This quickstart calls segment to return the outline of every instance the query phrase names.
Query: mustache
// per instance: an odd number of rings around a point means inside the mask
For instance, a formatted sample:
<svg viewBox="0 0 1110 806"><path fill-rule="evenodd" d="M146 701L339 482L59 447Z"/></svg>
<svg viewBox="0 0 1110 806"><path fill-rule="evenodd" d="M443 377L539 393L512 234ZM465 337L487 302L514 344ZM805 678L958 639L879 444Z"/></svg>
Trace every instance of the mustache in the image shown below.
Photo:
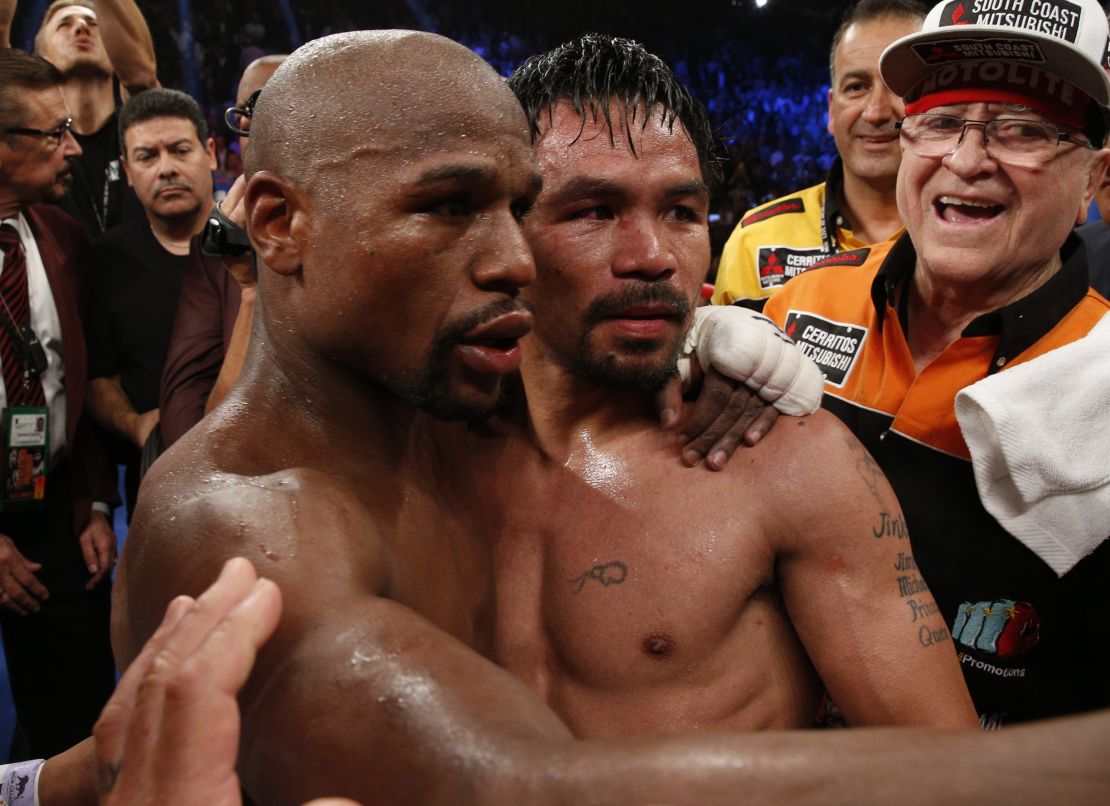
<svg viewBox="0 0 1110 806"><path fill-rule="evenodd" d="M692 308L691 301L674 286L668 283L656 283L641 281L636 281L618 291L598 297L587 307L584 317L584 322L587 328L630 308L643 305L664 304L672 308L674 318L684 320L689 316Z"/></svg>
<svg viewBox="0 0 1110 806"><path fill-rule="evenodd" d="M187 191L191 191L192 189L191 185L178 179L168 179L159 182L155 187L154 194L156 195L166 189L172 188Z"/></svg>
<svg viewBox="0 0 1110 806"><path fill-rule="evenodd" d="M533 305L522 297L517 297L498 300L462 318L449 323L441 332L437 340L436 352L447 352L463 339L465 335L475 328L506 314L521 312L530 314L533 310Z"/></svg>

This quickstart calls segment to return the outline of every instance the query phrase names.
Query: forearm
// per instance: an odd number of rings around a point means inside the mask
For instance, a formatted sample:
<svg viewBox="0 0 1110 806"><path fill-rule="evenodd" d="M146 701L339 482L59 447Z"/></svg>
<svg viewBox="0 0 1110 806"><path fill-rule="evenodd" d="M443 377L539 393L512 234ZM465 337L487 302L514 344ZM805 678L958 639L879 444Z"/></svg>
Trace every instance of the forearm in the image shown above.
<svg viewBox="0 0 1110 806"><path fill-rule="evenodd" d="M94 378L89 381L87 403L91 416L101 427L133 444L136 444L139 413L135 409L121 386L117 376Z"/></svg>
<svg viewBox="0 0 1110 806"><path fill-rule="evenodd" d="M228 347L219 374L205 407L205 415L213 410L223 399L234 385L245 362L253 320L253 312L256 290L255 286L243 287L239 308Z"/></svg>
<svg viewBox="0 0 1110 806"><path fill-rule="evenodd" d="M153 43L147 23L134 0L96 0L97 17L103 42L113 69L125 90L131 94L159 86L156 61Z"/></svg>
<svg viewBox="0 0 1110 806"><path fill-rule="evenodd" d="M39 806L96 806L98 799L97 795L95 745L93 739L89 738L70 749L47 760L39 775Z"/></svg>
<svg viewBox="0 0 1110 806"><path fill-rule="evenodd" d="M1110 795L1110 766L1106 762L1106 749L1110 744L1110 711L988 733L954 731L894 729L815 732L774 732L610 742L594 741L531 751L520 762L530 764L532 772L516 781L499 802L600 804L657 803L734 804L741 803L799 806L850 803L860 805L966 803L1015 805L1052 803L1105 803Z"/></svg>

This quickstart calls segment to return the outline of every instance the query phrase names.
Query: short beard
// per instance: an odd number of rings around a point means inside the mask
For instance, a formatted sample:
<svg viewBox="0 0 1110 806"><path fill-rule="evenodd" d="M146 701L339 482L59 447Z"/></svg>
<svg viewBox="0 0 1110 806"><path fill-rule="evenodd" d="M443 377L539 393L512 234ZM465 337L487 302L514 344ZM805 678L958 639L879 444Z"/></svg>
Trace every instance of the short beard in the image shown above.
<svg viewBox="0 0 1110 806"><path fill-rule="evenodd" d="M677 361L683 345L685 329L680 332L666 354L652 363L634 362L623 362L621 358L647 355L665 346L662 340L627 339L618 342L617 350L600 355L591 348L590 337L593 327L610 316L628 308L643 304L664 303L673 308L675 318L685 322L689 317L692 306L689 300L671 285L641 282L593 301L584 315L582 331L572 353L560 360L573 376L605 388L644 392L656 392L677 373Z"/></svg>
<svg viewBox="0 0 1110 806"><path fill-rule="evenodd" d="M476 423L486 419L500 407L505 397L505 386L504 381L494 400L484 405L477 405L464 400L453 394L450 387L452 380L450 369L451 355L464 335L484 322L505 314L520 310L526 304L521 301L504 300L493 304L459 321L450 324L438 334L423 368L411 382L406 383L399 393L405 401L439 420Z"/></svg>

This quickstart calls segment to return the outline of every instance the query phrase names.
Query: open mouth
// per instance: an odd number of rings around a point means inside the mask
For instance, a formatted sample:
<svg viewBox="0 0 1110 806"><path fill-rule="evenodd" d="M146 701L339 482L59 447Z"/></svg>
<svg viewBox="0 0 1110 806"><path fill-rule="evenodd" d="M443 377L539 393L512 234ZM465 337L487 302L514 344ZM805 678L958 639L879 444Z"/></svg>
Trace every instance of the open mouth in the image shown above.
<svg viewBox="0 0 1110 806"><path fill-rule="evenodd" d="M458 339L457 346L464 363L473 370L485 374L505 374L515 371L519 366L522 355L519 340L532 329L532 316L530 312L514 311L497 317L473 328Z"/></svg>
<svg viewBox="0 0 1110 806"><path fill-rule="evenodd" d="M1002 214L1006 208L1002 205L980 200L975 200L954 196L945 195L938 198L934 205L938 216L947 223L963 223L989 221Z"/></svg>

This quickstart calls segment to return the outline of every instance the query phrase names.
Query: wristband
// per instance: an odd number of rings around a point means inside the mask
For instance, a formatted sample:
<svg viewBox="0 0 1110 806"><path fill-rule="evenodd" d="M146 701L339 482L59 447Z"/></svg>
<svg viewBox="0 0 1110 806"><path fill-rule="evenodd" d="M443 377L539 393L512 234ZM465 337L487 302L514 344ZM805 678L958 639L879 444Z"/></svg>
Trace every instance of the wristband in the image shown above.
<svg viewBox="0 0 1110 806"><path fill-rule="evenodd" d="M40 772L44 763L44 759L34 759L0 766L0 801L9 806L38 806L38 781Z"/></svg>

